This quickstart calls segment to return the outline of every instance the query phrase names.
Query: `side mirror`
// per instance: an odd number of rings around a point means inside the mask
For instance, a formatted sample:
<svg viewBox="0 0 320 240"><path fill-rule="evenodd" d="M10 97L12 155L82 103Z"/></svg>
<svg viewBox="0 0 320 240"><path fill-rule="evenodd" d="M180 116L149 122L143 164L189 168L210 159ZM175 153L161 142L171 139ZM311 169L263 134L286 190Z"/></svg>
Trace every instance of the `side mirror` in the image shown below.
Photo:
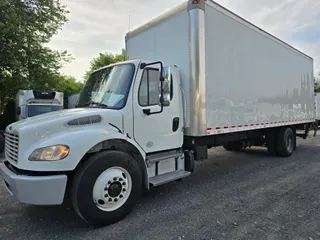
<svg viewBox="0 0 320 240"><path fill-rule="evenodd" d="M171 94L171 77L170 68L168 67L164 67L163 72L163 76L164 78L162 87L163 91L163 95L162 104L165 108L166 107L170 106ZM160 91L160 95L159 93L160 101L160 105L161 103L161 88Z"/></svg>
<svg viewBox="0 0 320 240"><path fill-rule="evenodd" d="M17 107L17 112L16 110L17 115L20 115L21 113L21 107Z"/></svg>

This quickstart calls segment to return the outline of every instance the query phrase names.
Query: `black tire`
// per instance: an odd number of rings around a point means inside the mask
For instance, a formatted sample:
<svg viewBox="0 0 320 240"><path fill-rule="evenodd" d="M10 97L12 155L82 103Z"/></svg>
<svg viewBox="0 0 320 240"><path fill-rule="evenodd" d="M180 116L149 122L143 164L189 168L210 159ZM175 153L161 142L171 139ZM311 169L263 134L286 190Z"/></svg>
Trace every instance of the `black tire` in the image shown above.
<svg viewBox="0 0 320 240"><path fill-rule="evenodd" d="M125 153L117 151L104 151L96 154L90 157L77 171L73 179L71 187L71 199L73 207L77 214L86 222L90 224L103 226L104 225L108 225L119 221L129 214L140 196L142 187L142 174L139 165L132 157ZM93 187L100 174L111 167L120 167L126 170L130 174L132 182L132 187L128 198L121 207L112 211L104 211L97 207L97 206L93 199Z"/></svg>
<svg viewBox="0 0 320 240"><path fill-rule="evenodd" d="M283 157L287 157L291 156L295 148L295 136L293 130L290 128L281 128L277 136L276 145L276 152L278 156Z"/></svg>
<svg viewBox="0 0 320 240"><path fill-rule="evenodd" d="M5 145L5 140L3 135L1 133L0 135L0 153L1 155L4 151Z"/></svg>

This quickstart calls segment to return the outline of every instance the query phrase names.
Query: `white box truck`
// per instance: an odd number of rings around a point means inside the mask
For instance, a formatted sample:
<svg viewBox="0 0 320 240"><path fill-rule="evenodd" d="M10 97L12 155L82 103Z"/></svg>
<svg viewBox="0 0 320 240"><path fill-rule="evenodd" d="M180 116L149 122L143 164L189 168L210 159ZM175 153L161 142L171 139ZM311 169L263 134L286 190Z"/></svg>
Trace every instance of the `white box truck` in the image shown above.
<svg viewBox="0 0 320 240"><path fill-rule="evenodd" d="M64 105L63 96L64 98L63 92L54 92L56 91L51 92L34 90L20 90L16 96L16 104L17 112L16 119L17 121L23 119L49 112L61 110L63 109L63 103Z"/></svg>
<svg viewBox="0 0 320 240"><path fill-rule="evenodd" d="M306 137L309 128L315 122L313 70L313 59L210 0L189 0L126 35L126 49L128 59L135 59L110 65L92 73L81 92L77 108L44 115L10 125L6 131L7 161L0 165L0 171L9 192L20 202L38 205L61 205L65 199L70 199L77 214L85 221L92 224L109 224L120 220L129 213L139 198L142 188L148 189L151 185L156 186L189 176L194 170L194 161L206 158L208 147L223 146L228 150L238 150L251 145L266 146L269 153L288 158L296 148L296 137Z"/></svg>

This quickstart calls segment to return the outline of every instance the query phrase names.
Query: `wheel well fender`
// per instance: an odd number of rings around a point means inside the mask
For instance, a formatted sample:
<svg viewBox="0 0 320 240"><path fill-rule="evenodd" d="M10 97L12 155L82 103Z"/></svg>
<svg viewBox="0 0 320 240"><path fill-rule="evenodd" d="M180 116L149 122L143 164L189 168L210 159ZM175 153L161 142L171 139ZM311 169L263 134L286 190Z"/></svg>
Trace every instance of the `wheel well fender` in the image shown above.
<svg viewBox="0 0 320 240"><path fill-rule="evenodd" d="M84 156L80 162L79 164L92 155L98 152L111 150L115 150L127 153L135 159L139 165L142 173L143 181L143 186L148 189L149 189L149 183L148 179L147 166L143 156L144 156L144 152L137 147L132 143L129 142L125 139L117 138L119 139L110 139L100 142L92 147Z"/></svg>

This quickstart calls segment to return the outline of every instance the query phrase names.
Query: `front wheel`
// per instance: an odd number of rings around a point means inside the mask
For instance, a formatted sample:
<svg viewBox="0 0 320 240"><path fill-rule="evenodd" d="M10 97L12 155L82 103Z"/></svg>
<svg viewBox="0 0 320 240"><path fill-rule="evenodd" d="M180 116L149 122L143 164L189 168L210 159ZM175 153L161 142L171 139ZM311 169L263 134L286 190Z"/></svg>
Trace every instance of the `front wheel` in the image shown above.
<svg viewBox="0 0 320 240"><path fill-rule="evenodd" d="M120 220L130 213L139 197L141 192L142 184L142 176L139 165L132 157L125 153L116 151L106 151L94 155L88 159L75 175L71 188L71 199L74 209L81 218L88 223L96 225L106 225L114 223Z"/></svg>

